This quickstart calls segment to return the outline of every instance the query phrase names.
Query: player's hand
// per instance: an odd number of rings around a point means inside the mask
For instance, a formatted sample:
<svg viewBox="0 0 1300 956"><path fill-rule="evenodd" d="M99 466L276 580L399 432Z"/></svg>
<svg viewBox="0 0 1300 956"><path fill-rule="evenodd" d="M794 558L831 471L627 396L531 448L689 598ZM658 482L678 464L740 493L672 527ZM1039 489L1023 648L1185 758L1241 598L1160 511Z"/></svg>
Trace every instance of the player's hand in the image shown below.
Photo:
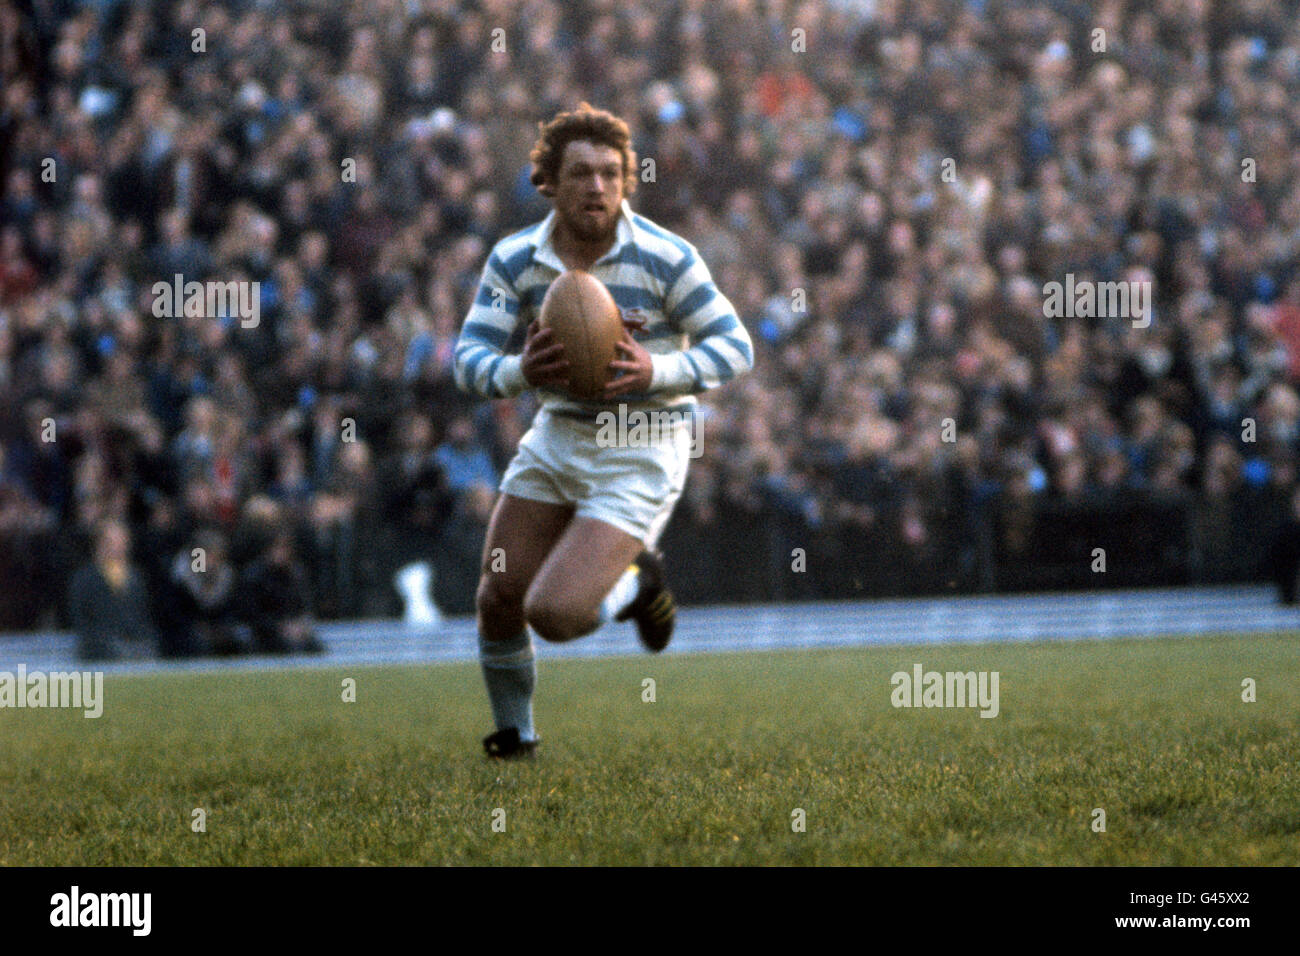
<svg viewBox="0 0 1300 956"><path fill-rule="evenodd" d="M611 377L604 390L603 397L609 399L633 392L649 392L653 374L653 367L650 353L633 338L630 329L642 327L631 320L625 319L622 338L615 346L617 354L615 360L609 366Z"/></svg>
<svg viewBox="0 0 1300 956"><path fill-rule="evenodd" d="M520 370L528 384L533 387L559 386L567 387L570 364L563 356L564 347L562 343L554 341L553 331L549 328L542 328L539 321L535 318L528 326Z"/></svg>

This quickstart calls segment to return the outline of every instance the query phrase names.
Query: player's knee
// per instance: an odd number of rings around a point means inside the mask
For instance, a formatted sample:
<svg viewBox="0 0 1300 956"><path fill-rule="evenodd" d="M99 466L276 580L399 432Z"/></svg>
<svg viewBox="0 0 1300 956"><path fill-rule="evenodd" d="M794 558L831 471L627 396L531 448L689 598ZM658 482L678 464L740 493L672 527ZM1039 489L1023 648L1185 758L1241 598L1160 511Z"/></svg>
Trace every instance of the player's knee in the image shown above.
<svg viewBox="0 0 1300 956"><path fill-rule="evenodd" d="M524 615L529 625L545 640L552 642L566 642L582 636L595 629L598 623L597 617L586 610L541 596L529 595L524 604Z"/></svg>
<svg viewBox="0 0 1300 956"><path fill-rule="evenodd" d="M514 587L500 575L492 574L484 574L480 580L476 594L476 608L480 619L491 620L502 618L516 618L522 615L523 601L522 589Z"/></svg>

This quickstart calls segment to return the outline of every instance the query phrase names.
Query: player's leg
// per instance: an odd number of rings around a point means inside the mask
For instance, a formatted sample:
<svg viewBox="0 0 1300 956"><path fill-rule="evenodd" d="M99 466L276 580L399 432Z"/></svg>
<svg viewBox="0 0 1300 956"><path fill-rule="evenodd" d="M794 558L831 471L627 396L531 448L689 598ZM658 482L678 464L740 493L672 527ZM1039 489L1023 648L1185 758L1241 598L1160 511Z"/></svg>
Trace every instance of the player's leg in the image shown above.
<svg viewBox="0 0 1300 956"><path fill-rule="evenodd" d="M524 598L532 581L573 516L574 506L532 500L502 493L493 510L484 544L476 603L479 631L489 643L505 641L517 635L524 626Z"/></svg>
<svg viewBox="0 0 1300 956"><path fill-rule="evenodd" d="M662 553L650 548L640 554L625 578L627 587L621 593L617 587L602 607L602 613L610 615L617 621L632 621L636 624L640 641L647 650L656 653L663 651L671 640L676 620L676 600L668 584L666 568Z"/></svg>
<svg viewBox="0 0 1300 956"><path fill-rule="evenodd" d="M533 580L525 599L525 617L540 636L551 641L566 641L585 635L610 619L635 620L642 643L653 652L666 647L675 623L675 604L668 588L662 558L653 549L683 491L689 459L690 434L683 419L662 442L601 448L594 434L582 433L570 445L570 467L586 483L574 518Z"/></svg>
<svg viewBox="0 0 1300 956"><path fill-rule="evenodd" d="M494 507L485 542L476 601L478 620L480 661L497 731L485 740L485 747L492 756L512 756L531 747L520 747L536 740L532 714L532 700L536 679L535 653L525 624L524 599L530 584L573 515L573 506L536 501L502 493Z"/></svg>
<svg viewBox="0 0 1300 956"><path fill-rule="evenodd" d="M689 419L679 419L665 440L648 447L619 448L620 474L601 482L597 491L579 508L578 517L597 517L622 528L641 542L641 549L601 602L598 613L601 625L611 620L635 622L642 646L654 653L664 651L671 639L676 623L676 603L668 583L665 563L656 546L684 489L693 441Z"/></svg>
<svg viewBox="0 0 1300 956"><path fill-rule="evenodd" d="M524 602L524 613L529 624L546 640L560 642L571 640L589 633L602 624L601 605L645 548L644 542L627 531L595 518L579 515L569 523L529 586Z"/></svg>

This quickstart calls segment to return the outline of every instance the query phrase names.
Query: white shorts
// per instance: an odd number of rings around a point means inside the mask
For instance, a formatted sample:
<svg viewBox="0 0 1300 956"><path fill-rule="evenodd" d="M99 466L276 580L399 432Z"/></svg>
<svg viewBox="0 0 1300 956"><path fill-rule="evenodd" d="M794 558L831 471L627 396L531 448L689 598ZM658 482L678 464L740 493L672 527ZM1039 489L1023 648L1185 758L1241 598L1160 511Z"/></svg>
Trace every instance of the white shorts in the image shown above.
<svg viewBox="0 0 1300 956"><path fill-rule="evenodd" d="M510 463L501 482L500 491L521 498L556 504L576 505L575 516L594 518L625 531L652 549L668 522L684 487L691 451L691 427L685 420L675 424L653 443L601 447L597 439L599 427L595 421L571 417L542 407L519 444L517 454Z"/></svg>

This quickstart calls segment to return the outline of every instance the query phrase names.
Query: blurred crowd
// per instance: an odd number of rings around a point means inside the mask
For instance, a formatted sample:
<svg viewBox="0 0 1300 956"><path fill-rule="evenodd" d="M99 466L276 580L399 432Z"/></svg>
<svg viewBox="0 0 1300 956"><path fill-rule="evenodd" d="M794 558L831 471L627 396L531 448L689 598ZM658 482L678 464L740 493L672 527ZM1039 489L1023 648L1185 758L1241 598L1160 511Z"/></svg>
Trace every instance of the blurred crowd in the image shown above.
<svg viewBox="0 0 1300 956"><path fill-rule="evenodd" d="M68 621L67 588L109 526L124 528L149 593L174 592L199 538L227 557L239 581L280 542L316 616L395 614L394 569L419 557L434 561L439 604L468 611L494 485L536 407L530 398L481 404L455 391L450 353L491 243L548 212L527 178L537 123L585 99L627 117L643 167L635 208L696 244L756 342L755 371L705 398L705 439L668 541L759 523L788 529L779 546L822 547L823 565L888 554L890 567L941 567L948 587L979 587L977 542L1014 564L1051 508L1149 500L1195 502L1210 538L1249 499L1280 521L1296 481L1300 412L1300 13L1295 0L662 0L370 0L363 2L0 0L0 539L3 627ZM152 285L189 279L260 282L261 321L250 329L235 316L155 318ZM1076 280L1151 282L1154 306L1146 329L1126 317L1048 318L1044 285Z"/></svg>

